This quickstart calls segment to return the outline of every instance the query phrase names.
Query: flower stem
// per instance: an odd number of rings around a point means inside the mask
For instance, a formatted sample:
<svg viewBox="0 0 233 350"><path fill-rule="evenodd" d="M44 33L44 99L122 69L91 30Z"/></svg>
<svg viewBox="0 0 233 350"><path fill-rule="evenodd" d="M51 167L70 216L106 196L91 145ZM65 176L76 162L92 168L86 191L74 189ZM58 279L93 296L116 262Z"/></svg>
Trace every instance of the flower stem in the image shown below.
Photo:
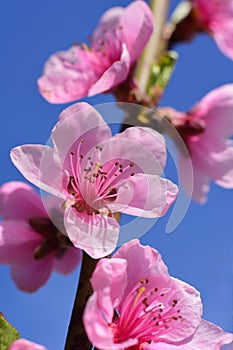
<svg viewBox="0 0 233 350"><path fill-rule="evenodd" d="M86 350L92 350L92 345L88 339L84 328L82 319L84 310L88 299L92 293L92 289L90 279L98 261L97 259L93 259L83 251L83 257L82 264L79 281L78 289L76 295L71 318L70 322L64 350L75 350L79 349Z"/></svg>
<svg viewBox="0 0 233 350"><path fill-rule="evenodd" d="M135 76L141 95L143 96L146 94L147 84L150 76L151 64L155 61L159 59L161 53L164 49L165 43L163 36L163 32L167 17L167 13L169 8L170 0L151 0L150 4L154 19L155 27L152 35L143 53L140 58L136 69Z"/></svg>

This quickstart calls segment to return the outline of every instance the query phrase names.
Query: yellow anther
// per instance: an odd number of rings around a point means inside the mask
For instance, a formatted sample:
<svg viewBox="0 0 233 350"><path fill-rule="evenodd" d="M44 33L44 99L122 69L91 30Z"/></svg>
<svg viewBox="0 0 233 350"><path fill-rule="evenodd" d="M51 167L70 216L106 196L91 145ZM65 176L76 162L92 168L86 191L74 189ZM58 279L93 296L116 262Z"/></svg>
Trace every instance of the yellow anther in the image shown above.
<svg viewBox="0 0 233 350"><path fill-rule="evenodd" d="M140 287L138 290L138 292L134 301L133 307L134 306L138 303L138 301L143 293L147 290L146 289L145 287Z"/></svg>

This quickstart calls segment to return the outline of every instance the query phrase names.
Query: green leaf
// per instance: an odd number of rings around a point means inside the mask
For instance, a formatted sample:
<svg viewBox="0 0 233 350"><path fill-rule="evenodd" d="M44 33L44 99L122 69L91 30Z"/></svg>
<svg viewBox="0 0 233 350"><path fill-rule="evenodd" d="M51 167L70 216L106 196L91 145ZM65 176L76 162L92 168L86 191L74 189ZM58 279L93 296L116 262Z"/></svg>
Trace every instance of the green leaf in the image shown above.
<svg viewBox="0 0 233 350"><path fill-rule="evenodd" d="M9 347L16 339L20 338L20 334L19 333L4 317L2 313L0 313L0 350L8 350Z"/></svg>
<svg viewBox="0 0 233 350"><path fill-rule="evenodd" d="M169 81L173 72L178 55L175 51L168 51L162 55L159 61L152 64L149 82L148 81L147 91L148 95L155 101L159 99L162 96L163 92Z"/></svg>

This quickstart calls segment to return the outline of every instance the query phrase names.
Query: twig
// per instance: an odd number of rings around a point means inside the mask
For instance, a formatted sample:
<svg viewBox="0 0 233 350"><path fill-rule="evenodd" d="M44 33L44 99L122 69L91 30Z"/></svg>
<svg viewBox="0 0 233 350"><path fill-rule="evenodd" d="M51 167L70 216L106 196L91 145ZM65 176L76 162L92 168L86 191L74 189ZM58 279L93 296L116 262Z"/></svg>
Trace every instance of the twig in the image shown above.
<svg viewBox="0 0 233 350"><path fill-rule="evenodd" d="M146 93L147 84L149 79L151 66L152 62L157 60L164 48L164 43L163 32L167 17L167 13L169 8L170 0L151 0L151 9L153 13L154 20L155 26L153 33L138 63L135 74L135 78L138 84L139 90L143 97Z"/></svg>
<svg viewBox="0 0 233 350"><path fill-rule="evenodd" d="M83 257L82 266L80 274L79 283L77 292L74 304L71 318L68 332L66 341L65 350L92 350L92 345L87 338L82 319L87 300L91 296L92 292L92 288L90 283L90 279L98 261L99 260L93 259L84 252L83 253Z"/></svg>

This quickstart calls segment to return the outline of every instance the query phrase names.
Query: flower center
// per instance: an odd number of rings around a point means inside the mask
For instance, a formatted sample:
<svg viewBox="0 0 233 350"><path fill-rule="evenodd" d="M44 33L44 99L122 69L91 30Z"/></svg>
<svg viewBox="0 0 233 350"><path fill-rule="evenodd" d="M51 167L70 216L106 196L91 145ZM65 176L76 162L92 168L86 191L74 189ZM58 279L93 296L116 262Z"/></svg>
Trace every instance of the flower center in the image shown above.
<svg viewBox="0 0 233 350"><path fill-rule="evenodd" d="M134 176L134 172L131 171L134 166L135 165L131 162L124 163L119 160L111 160L103 164L100 161L100 155L103 150L103 146L97 145L91 155L85 158L81 152L82 145L85 139L80 139L78 143L77 151L70 151L69 156L69 161L68 182L66 192L68 199L65 204L69 203L77 212L81 213L85 211L89 215L99 214L112 216L113 212L109 209L108 204L114 202L117 198L118 193L117 184L119 180L129 176Z"/></svg>
<svg viewBox="0 0 233 350"><path fill-rule="evenodd" d="M59 259L65 254L67 248L72 245L72 244L68 237L58 230L54 224L53 224L49 218L45 217L31 217L28 222L33 229L35 231L43 237L43 239L37 247L34 252L34 259L39 260L45 257L51 253L51 252L56 251L56 258Z"/></svg>
<svg viewBox="0 0 233 350"><path fill-rule="evenodd" d="M181 310L177 307L178 301L177 299L171 299L168 294L172 293L171 289L162 288L151 286L148 279L142 279L126 297L123 302L116 317L113 318L112 322L109 326L114 338L114 343L121 343L130 338L134 338L138 339L138 345L135 349L140 349L140 344L147 343L154 341L160 336L168 331L170 327L173 327L174 322L182 321Z"/></svg>

